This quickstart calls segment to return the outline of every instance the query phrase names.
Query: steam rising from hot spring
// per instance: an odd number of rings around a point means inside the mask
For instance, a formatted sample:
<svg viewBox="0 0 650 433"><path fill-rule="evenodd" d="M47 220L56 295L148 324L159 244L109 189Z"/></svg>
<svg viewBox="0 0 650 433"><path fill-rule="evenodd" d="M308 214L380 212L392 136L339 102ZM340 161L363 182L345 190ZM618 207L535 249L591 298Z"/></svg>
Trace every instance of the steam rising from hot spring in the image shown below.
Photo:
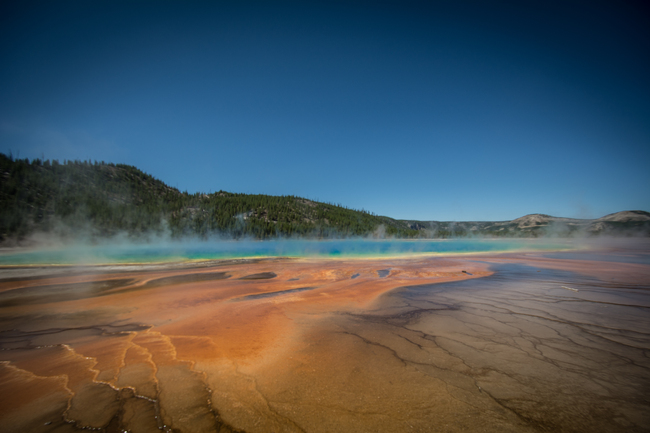
<svg viewBox="0 0 650 433"><path fill-rule="evenodd" d="M278 257L360 258L369 257L386 257L428 254L441 255L494 252L567 250L581 247L573 240L526 239L490 240L471 239L441 240L390 240L346 239L344 240L271 240L267 241L247 240L181 241L163 241L147 243L117 242L97 244L69 244L29 250L10 250L0 255L0 265L43 264L80 264L145 263L245 258Z"/></svg>

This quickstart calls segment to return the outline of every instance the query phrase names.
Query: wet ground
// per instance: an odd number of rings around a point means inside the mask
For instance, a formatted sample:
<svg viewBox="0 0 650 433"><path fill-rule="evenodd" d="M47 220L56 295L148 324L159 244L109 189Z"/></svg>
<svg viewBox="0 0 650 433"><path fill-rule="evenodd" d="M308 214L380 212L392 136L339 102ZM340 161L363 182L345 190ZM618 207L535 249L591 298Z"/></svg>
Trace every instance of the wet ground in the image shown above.
<svg viewBox="0 0 650 433"><path fill-rule="evenodd" d="M512 254L464 257L363 260L264 260L212 263L205 267L175 265L169 268L87 268L73 272L37 270L13 268L0 278L0 421L3 431L75 431L90 428L106 431L299 431L312 432L351 431L635 432L650 431L650 271L645 252L636 250L628 264L623 250L596 253Z"/></svg>

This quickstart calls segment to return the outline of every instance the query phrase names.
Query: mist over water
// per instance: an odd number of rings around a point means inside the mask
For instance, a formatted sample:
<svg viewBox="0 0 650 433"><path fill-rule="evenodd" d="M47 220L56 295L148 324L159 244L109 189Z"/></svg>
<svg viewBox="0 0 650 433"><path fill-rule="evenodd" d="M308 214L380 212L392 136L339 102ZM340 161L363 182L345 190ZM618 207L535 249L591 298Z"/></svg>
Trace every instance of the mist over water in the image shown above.
<svg viewBox="0 0 650 433"><path fill-rule="evenodd" d="M405 256L417 254L460 254L493 252L570 250L578 246L575 242L567 240L518 239L500 240L479 240L475 239L455 240L386 240L349 239L345 240L325 240L217 241L208 242L192 241L187 242L131 243L125 242L94 245L88 244L80 244L53 246L47 248L26 250L10 250L0 255L0 265L45 264L91 264L114 263L145 263L244 258L275 257L355 258Z"/></svg>

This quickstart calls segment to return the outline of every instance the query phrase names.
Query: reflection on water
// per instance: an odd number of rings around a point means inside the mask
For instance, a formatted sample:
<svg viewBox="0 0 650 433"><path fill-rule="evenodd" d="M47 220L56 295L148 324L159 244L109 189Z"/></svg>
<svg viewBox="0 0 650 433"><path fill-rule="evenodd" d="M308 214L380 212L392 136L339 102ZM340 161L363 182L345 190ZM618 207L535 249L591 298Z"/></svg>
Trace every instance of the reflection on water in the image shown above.
<svg viewBox="0 0 650 433"><path fill-rule="evenodd" d="M390 270L388 269L384 269L382 270L378 270L377 273L380 278L382 278L386 277L390 274Z"/></svg>
<svg viewBox="0 0 650 433"><path fill-rule="evenodd" d="M460 375L445 375L445 382L469 392L480 392L533 427L546 431L641 431L650 427L650 407L647 397L650 390L650 363L647 358L650 347L650 286L647 281L637 285L621 287L592 277L571 272L535 268L521 265L492 265L495 274L482 279L408 288L392 295L404 309L404 313L384 315L379 312L358 319L380 324L382 331L404 338L398 344L383 336L377 340L390 348L401 360L426 374L433 368L436 376L441 376L439 368L448 368ZM563 291L565 283L580 289L578 293ZM431 362L421 362L428 356Z"/></svg>
<svg viewBox="0 0 650 433"><path fill-rule="evenodd" d="M364 313L345 314L329 331L340 335L330 347L346 347L340 355L349 359L345 364L328 359L336 368L319 365L334 377L343 375L339 388L350 390L359 382L377 400L366 404L394 418L381 424L366 420L366 428L370 425L384 431L399 431L407 425L418 431L537 431L578 432L647 431L650 427L650 403L647 398L650 387L650 282L647 278L635 284L616 284L588 275L515 264L493 264L495 274L485 278L441 284L412 286L385 295L380 308ZM577 293L561 288L567 284L580 289ZM309 405L296 399L290 402L297 406ZM300 425L310 425L309 420L302 416ZM287 385L285 392L298 390ZM403 414L415 414L410 419Z"/></svg>
<svg viewBox="0 0 650 433"><path fill-rule="evenodd" d="M544 257L553 258L573 260L578 260L601 261L608 262L631 263L650 265L650 255L646 254L630 252L620 255L614 255L610 253L598 252L589 253L583 252L578 253L570 252L554 252L552 253L544 253Z"/></svg>
<svg viewBox="0 0 650 433"><path fill-rule="evenodd" d="M27 278L13 277L0 281L0 421L3 431L77 431L90 428L106 431L169 431L324 432L339 431L638 432L650 430L650 267L638 260L626 265L623 253L612 260L598 260L592 268L585 266L587 255L577 255L580 272L564 270L574 266L567 257L558 262L518 255L445 259L428 258L361 260L260 260L145 272L129 266L122 272Z"/></svg>
<svg viewBox="0 0 650 433"><path fill-rule="evenodd" d="M295 293L316 289L316 287L303 287L273 292L268 292L259 294L247 295L243 297L234 299L236 301L240 301L260 299L273 297Z"/></svg>

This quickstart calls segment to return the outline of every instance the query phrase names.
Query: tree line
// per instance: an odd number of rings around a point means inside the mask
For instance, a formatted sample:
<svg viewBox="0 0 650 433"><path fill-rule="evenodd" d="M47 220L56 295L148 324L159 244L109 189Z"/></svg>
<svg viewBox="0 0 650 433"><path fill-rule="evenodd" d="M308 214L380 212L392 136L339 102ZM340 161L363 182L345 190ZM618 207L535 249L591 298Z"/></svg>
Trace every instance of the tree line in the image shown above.
<svg viewBox="0 0 650 433"><path fill-rule="evenodd" d="M349 209L339 205L317 202L294 196L276 196L232 193L223 191L208 194L181 192L133 166L93 161L70 161L17 159L0 153L0 240L15 239L19 240L35 232L55 233L59 235L74 236L80 233L99 238L109 237L124 233L133 238L170 233L172 237L197 236L205 238L214 235L236 238L251 237L262 239L278 237L308 236L321 238L370 235L382 226L386 235L406 238L419 236L419 231L410 228L406 223L360 210Z"/></svg>

